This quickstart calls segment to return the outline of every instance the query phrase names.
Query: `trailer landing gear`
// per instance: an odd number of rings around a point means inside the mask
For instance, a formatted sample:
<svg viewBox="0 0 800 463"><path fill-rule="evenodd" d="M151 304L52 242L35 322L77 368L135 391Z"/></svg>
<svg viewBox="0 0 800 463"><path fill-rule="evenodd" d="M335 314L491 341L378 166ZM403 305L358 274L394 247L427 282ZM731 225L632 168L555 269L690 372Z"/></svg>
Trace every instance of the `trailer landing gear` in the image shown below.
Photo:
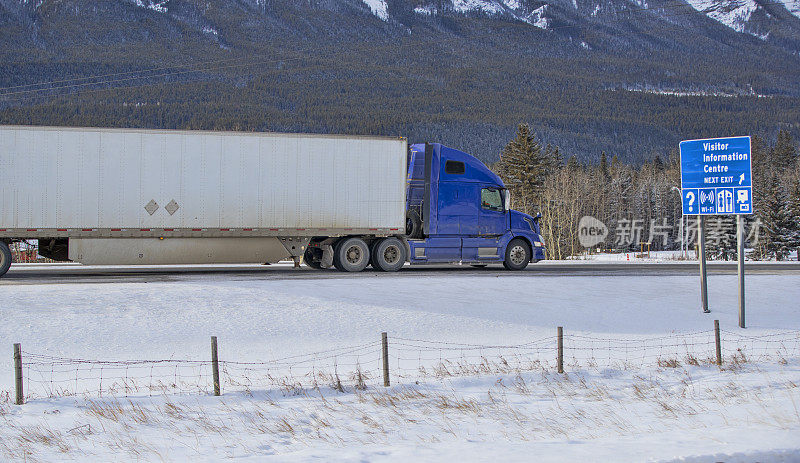
<svg viewBox="0 0 800 463"><path fill-rule="evenodd" d="M303 262L309 267L317 270L322 269L322 250L316 247L309 246L306 250L303 257Z"/></svg>

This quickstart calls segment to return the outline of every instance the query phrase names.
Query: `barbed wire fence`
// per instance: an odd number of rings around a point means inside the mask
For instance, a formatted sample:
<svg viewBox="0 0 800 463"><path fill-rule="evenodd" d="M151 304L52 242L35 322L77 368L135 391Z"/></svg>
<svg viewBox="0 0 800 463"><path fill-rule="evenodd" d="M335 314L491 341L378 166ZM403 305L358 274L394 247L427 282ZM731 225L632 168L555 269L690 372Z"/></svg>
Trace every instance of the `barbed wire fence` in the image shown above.
<svg viewBox="0 0 800 463"><path fill-rule="evenodd" d="M592 369L628 369L648 367L673 368L683 365L718 365L722 368L734 369L748 362L775 362L783 364L800 361L800 330L790 330L758 335L747 335L718 329L656 336L607 337L573 334L546 336L521 344L500 345L476 344L382 336L377 341L263 361L216 360L216 352L207 360L168 359L111 361L60 357L25 351L15 344L15 402L20 405L29 400L79 395L92 396L150 396L168 393L211 393L262 390L279 390L286 394L301 395L317 388L328 387L343 392L347 389L364 389L389 385L391 380L406 383L432 378L545 371ZM211 345L216 348L216 338Z"/></svg>

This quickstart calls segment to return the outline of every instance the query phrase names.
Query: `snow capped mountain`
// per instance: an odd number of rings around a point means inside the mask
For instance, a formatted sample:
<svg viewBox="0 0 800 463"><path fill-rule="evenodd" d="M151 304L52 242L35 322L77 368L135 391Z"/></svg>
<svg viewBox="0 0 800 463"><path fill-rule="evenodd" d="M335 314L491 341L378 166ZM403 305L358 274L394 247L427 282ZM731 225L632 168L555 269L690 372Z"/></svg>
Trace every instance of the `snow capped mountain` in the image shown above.
<svg viewBox="0 0 800 463"><path fill-rule="evenodd" d="M388 7L385 0L363 0L365 4L369 7L373 14L382 20L385 21L389 19L388 11Z"/></svg>
<svg viewBox="0 0 800 463"><path fill-rule="evenodd" d="M800 18L800 0L686 0L695 10L720 23L738 32L752 35L765 40L770 36L773 28L786 12L795 18Z"/></svg>
<svg viewBox="0 0 800 463"><path fill-rule="evenodd" d="M299 8L324 9L339 11L346 8L369 12L383 22L403 22L395 16L398 11L406 11L419 17L442 17L454 15L469 16L482 16L523 22L540 29L552 29L555 23L574 26L586 21L596 24L604 24L618 15L628 15L632 12L647 11L675 24L674 18L687 19L686 13L678 8L684 2L700 15L707 17L737 32L751 35L767 40L774 32L776 24L781 23L779 28L785 28L783 22L792 22L788 36L790 40L800 42L800 0L575 0L324 0L310 2L303 0L234 0L241 5L253 5L264 11L281 8L282 2L295 3ZM222 33L209 21L202 19L202 11L208 7L198 0L104 0L106 4L125 3L149 11L173 16L182 21L198 23L198 30L215 37ZM35 12L45 5L62 3L55 0L17 0L17 4ZM3 5L14 2L0 2L0 11ZM784 40L787 35L784 31L780 35Z"/></svg>
<svg viewBox="0 0 800 463"><path fill-rule="evenodd" d="M535 26L543 29L547 29L549 27L550 21L545 15L548 5L544 5L534 10L526 17L523 20L528 23Z"/></svg>
<svg viewBox="0 0 800 463"><path fill-rule="evenodd" d="M524 22L541 29L550 29L553 22L564 18L567 11L577 12L588 18L613 17L614 13L650 11L670 21L673 17L686 18L686 13L676 8L680 5L673 1L651 2L647 0L496 0L424 0L416 3L413 13L423 16L472 15L480 15ZM697 12L738 32L753 35L765 40L769 35L769 27L765 27L764 21L775 20L776 9L784 10L800 20L800 0L715 0L682 0ZM377 17L384 21L391 20L387 3L395 0L362 0ZM573 23L574 16L567 14L567 18Z"/></svg>
<svg viewBox="0 0 800 463"><path fill-rule="evenodd" d="M490 15L495 14L501 14L507 6L499 1L485 0L453 0L453 7L455 11L464 12L481 11Z"/></svg>
<svg viewBox="0 0 800 463"><path fill-rule="evenodd" d="M219 23L224 21L220 15L207 15L209 9L235 12L251 24L256 24L271 18L272 24L300 21L287 29L307 23L307 17L323 12L347 19L343 22L331 23L332 28L340 27L357 16L362 19L371 15L389 27L382 33L387 33L396 27L405 29L421 21L436 24L444 18L488 18L500 24L504 21L524 23L536 29L554 32L563 39L569 48L577 45L586 50L634 45L645 35L660 35L669 42L668 36L685 27L696 33L709 37L719 34L719 28L711 25L706 18L729 28L732 32L754 36L796 54L800 53L800 0L312 0L219 0L213 3L198 0L0 0L0 23L14 19L35 25L37 15L69 10L96 15L106 11L110 16L158 15L185 26L226 47L229 36L234 30ZM652 43L638 44L648 46Z"/></svg>
<svg viewBox="0 0 800 463"><path fill-rule="evenodd" d="M551 20L544 16L550 4L537 1L535 7L527 6L523 0L451 0L451 4L444 3L443 11L436 5L442 2L424 4L416 7L413 11L417 14L430 16L449 13L464 14L479 14L491 17L499 17L524 22L541 29L547 29Z"/></svg>
<svg viewBox="0 0 800 463"><path fill-rule="evenodd" d="M170 0L153 1L155 0L132 0L136 5L140 7L150 9L157 12L166 13L167 9L166 4L168 4Z"/></svg>
<svg viewBox="0 0 800 463"><path fill-rule="evenodd" d="M753 0L738 0L734 1L726 0L686 0L695 10L703 13L709 17L739 32L744 32L748 22L753 14L760 6Z"/></svg>
<svg viewBox="0 0 800 463"><path fill-rule="evenodd" d="M782 2L785 8L795 16L800 18L800 0L783 0Z"/></svg>

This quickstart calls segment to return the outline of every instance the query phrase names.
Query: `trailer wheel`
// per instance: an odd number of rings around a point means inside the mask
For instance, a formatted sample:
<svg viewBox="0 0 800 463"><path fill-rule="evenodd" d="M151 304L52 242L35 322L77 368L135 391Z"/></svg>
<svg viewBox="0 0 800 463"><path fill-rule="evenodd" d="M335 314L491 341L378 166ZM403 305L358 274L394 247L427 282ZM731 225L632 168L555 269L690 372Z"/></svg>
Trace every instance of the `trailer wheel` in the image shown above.
<svg viewBox="0 0 800 463"><path fill-rule="evenodd" d="M405 245L398 238L389 237L379 241L374 245L371 260L372 265L375 269L386 272L394 272L400 270L407 260Z"/></svg>
<svg viewBox="0 0 800 463"><path fill-rule="evenodd" d="M12 262L12 255L9 247L7 243L0 241L0 277L6 274L10 267Z"/></svg>
<svg viewBox="0 0 800 463"><path fill-rule="evenodd" d="M523 239L516 238L511 241L506 248L505 259L503 263L504 267L509 270L522 270L527 267L528 264L531 259L531 251L529 246Z"/></svg>
<svg viewBox="0 0 800 463"><path fill-rule="evenodd" d="M370 261L370 255L369 248L365 242L360 238L353 237L343 239L338 242L334 249L334 265L339 271L352 272L358 272L364 270Z"/></svg>
<svg viewBox="0 0 800 463"><path fill-rule="evenodd" d="M321 261L322 253L318 248L311 247L307 247L303 257L303 262L309 267L316 270L322 269Z"/></svg>
<svg viewBox="0 0 800 463"><path fill-rule="evenodd" d="M406 235L411 238L422 238L422 221L418 213L414 210L409 210L406 215Z"/></svg>

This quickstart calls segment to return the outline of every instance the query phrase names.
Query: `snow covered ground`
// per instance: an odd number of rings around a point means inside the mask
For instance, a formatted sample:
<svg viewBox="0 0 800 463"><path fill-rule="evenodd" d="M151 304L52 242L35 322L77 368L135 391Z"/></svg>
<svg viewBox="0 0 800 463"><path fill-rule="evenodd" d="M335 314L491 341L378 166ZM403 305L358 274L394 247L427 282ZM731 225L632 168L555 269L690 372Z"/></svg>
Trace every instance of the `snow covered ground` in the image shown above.
<svg viewBox="0 0 800 463"><path fill-rule="evenodd" d="M586 261L609 262L629 262L633 263L640 262L672 262L696 260L694 250L686 254L681 251L652 251L649 253L632 252L618 253L603 253L587 254L575 256L569 260Z"/></svg>
<svg viewBox="0 0 800 463"><path fill-rule="evenodd" d="M10 347L0 366L0 459L19 461L215 461L326 461L461 460L560 461L800 461L800 275L748 275L748 330L737 328L736 276L709 276L711 315L700 313L696 276L490 276L452 272L441 276L238 281L231 275L200 275L188 281L133 283L4 285L0 336ZM11 342L23 343L29 402L21 407L13 405ZM210 396L209 336L219 339L223 397ZM380 386L380 332L389 332L391 389ZM555 326L564 326L565 374L555 373ZM714 364L713 319L720 319L725 360L722 370ZM80 363L86 360L165 360L161 363Z"/></svg>
<svg viewBox="0 0 800 463"><path fill-rule="evenodd" d="M604 262L627 262L634 263L638 262L643 263L693 261L696 265L697 260L693 249L687 253L677 250L665 251L637 252L615 253L605 253L587 254L576 256L571 260L577 260L583 262L591 261ZM770 261L777 264L786 263L797 262L797 251L793 251L782 261ZM752 252L752 249L746 249L746 253ZM748 257L747 261L751 261Z"/></svg>

